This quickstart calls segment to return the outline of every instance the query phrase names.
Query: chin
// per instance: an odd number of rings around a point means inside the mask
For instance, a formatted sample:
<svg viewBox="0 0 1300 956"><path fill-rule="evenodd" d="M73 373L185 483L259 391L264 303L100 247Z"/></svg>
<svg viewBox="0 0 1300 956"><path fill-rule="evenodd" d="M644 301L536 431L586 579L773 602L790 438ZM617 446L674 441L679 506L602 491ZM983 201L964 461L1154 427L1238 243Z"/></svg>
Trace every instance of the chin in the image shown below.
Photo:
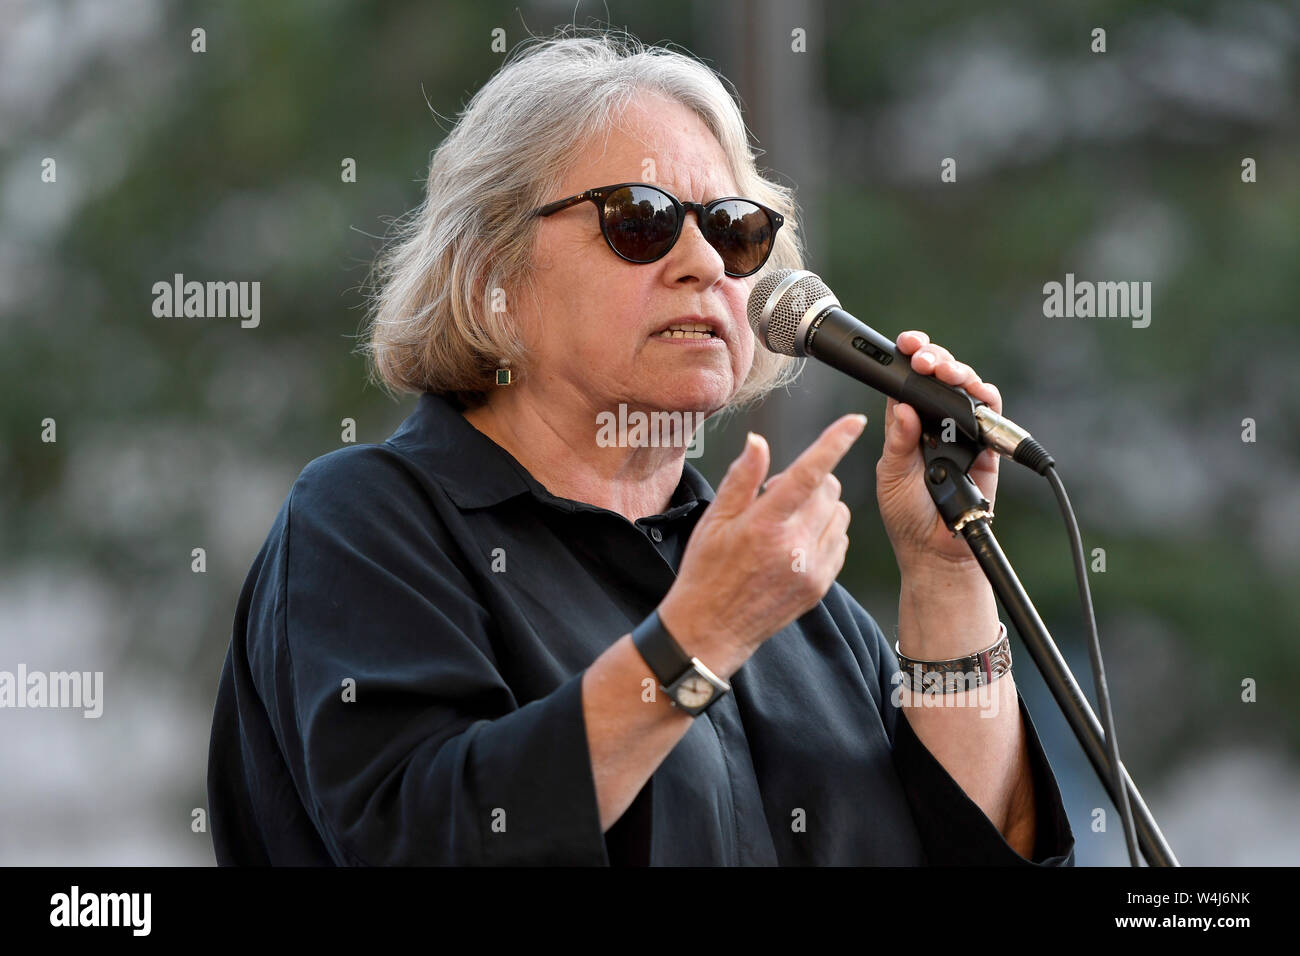
<svg viewBox="0 0 1300 956"><path fill-rule="evenodd" d="M669 390L662 400L662 405L671 411L712 413L726 405L732 393L730 387L717 382L707 383L682 383L682 384Z"/></svg>

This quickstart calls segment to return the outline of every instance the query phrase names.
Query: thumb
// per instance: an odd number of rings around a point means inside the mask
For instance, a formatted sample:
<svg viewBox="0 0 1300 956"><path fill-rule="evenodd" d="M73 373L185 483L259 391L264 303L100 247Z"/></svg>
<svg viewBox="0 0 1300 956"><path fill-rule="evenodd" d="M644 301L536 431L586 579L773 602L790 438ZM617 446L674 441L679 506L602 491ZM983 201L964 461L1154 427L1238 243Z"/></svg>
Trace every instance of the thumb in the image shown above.
<svg viewBox="0 0 1300 956"><path fill-rule="evenodd" d="M919 445L922 429L920 418L911 406L890 399L886 417L886 435L879 466L889 478L900 478L906 476L915 468L923 464L919 449Z"/></svg>
<svg viewBox="0 0 1300 956"><path fill-rule="evenodd" d="M742 453L732 463L718 487L712 507L719 513L725 516L735 515L744 510L754 499L758 490L767 474L770 463L770 451L765 438L749 431Z"/></svg>

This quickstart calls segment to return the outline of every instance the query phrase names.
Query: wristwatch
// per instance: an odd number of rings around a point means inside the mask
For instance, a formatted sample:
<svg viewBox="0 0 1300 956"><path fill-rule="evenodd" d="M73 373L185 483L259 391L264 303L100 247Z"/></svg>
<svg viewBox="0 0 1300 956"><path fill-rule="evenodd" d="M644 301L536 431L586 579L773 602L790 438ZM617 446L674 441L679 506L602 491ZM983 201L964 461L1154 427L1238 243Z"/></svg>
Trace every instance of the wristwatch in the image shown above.
<svg viewBox="0 0 1300 956"><path fill-rule="evenodd" d="M697 716L706 710L731 689L729 684L712 673L698 658L687 655L663 624L656 608L631 633L634 644L674 706L693 716Z"/></svg>

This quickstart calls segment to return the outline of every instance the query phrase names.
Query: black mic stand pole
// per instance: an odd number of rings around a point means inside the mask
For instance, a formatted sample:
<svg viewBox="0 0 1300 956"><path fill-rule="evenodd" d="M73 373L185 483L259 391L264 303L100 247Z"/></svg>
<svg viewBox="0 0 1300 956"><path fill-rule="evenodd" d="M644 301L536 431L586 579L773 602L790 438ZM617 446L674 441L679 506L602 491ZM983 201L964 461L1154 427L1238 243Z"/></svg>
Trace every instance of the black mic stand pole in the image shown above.
<svg viewBox="0 0 1300 956"><path fill-rule="evenodd" d="M990 504L967 473L984 447L958 429L955 441L939 441L934 423L922 418L921 448L926 467L927 488L947 526L956 534L960 531L994 590L1116 807L1120 804L1101 725L997 541L988 522ZM1120 768L1128 795L1140 849L1150 866L1179 866L1178 862L1125 768Z"/></svg>

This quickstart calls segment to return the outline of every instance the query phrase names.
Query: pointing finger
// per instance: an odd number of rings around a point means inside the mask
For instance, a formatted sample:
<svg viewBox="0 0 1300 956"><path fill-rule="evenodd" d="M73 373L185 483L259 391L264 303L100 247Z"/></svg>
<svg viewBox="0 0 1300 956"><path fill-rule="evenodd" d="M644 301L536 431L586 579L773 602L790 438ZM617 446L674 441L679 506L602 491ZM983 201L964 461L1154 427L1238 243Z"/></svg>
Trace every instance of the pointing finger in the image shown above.
<svg viewBox="0 0 1300 956"><path fill-rule="evenodd" d="M867 419L866 415L846 415L829 425L813 444L802 453L781 475L781 481L768 489L762 497L766 503L782 516L787 516L797 510L819 487L824 479L838 464L865 429Z"/></svg>

